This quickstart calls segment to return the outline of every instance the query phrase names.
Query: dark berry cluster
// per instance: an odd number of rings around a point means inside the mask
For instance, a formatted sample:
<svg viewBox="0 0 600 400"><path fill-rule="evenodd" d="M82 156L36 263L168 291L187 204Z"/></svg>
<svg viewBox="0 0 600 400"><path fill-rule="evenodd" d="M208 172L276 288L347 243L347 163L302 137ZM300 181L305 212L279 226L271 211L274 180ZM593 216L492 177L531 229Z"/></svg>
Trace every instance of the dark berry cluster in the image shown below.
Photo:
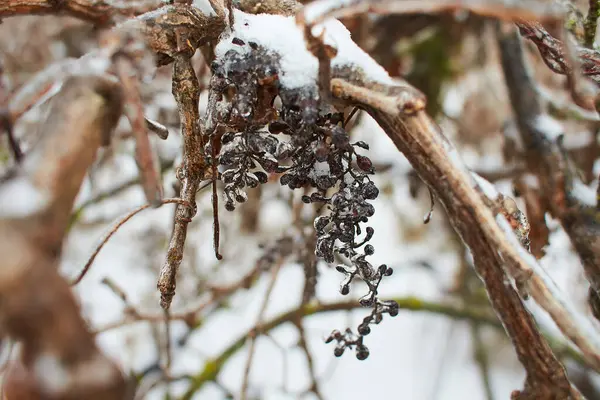
<svg viewBox="0 0 600 400"><path fill-rule="evenodd" d="M312 187L315 191L302 197L303 202L323 204L324 215L318 216L314 223L316 234L316 255L329 263L338 262L337 270L345 275L340 292L346 296L354 279L358 278L367 284L369 291L360 301L361 306L372 308L372 313L358 326L358 335L347 329L345 334L335 331L329 339L338 341L335 353L340 356L346 347L356 347L358 359L368 358L369 351L363 343L363 337L369 333L371 323L378 324L386 313L392 316L398 315L398 306L395 302L381 301L378 297L378 289L382 279L392 274L393 270L385 265L375 267L366 259L376 251L369 243L374 233L373 227L363 227L376 210L370 202L378 198L379 190L369 176L375 173L371 160L356 150L368 150L369 146L363 142L352 143L344 127L342 114L319 101L316 88L289 89L280 85L277 79L270 79L278 74L277 68L265 69L265 65L277 65L271 54L256 46L238 41L236 45L244 49L229 51L213 70L221 85L221 92L233 86L232 94L227 100L224 95L220 101L229 103L217 109L230 110L229 115L222 124L231 126L242 117L244 130L224 134L221 139L222 146L219 156L219 164L225 168L221 175L225 188L226 209L231 210L246 200L245 188L252 188L268 180L268 174L279 174L280 184L293 189ZM275 109L274 101L278 94L282 105ZM270 113L263 108L267 103L271 109Z"/></svg>
<svg viewBox="0 0 600 400"><path fill-rule="evenodd" d="M338 343L334 350L334 355L337 357L341 357L347 348L351 349L356 345L356 357L360 360L364 360L369 357L370 351L363 343L364 335L355 335L348 327L343 334L338 330L334 330L326 340L326 344L335 340Z"/></svg>
<svg viewBox="0 0 600 400"><path fill-rule="evenodd" d="M248 199L244 191L245 187L254 188L261 184L266 183L268 179L267 173L278 172L278 159L284 154L286 146L270 134L259 131L246 131L241 133L227 132L221 139L222 147L219 158L219 163L227 169L220 175L224 184L225 206L228 211L234 211L236 203L243 203ZM257 170L259 166L263 169Z"/></svg>

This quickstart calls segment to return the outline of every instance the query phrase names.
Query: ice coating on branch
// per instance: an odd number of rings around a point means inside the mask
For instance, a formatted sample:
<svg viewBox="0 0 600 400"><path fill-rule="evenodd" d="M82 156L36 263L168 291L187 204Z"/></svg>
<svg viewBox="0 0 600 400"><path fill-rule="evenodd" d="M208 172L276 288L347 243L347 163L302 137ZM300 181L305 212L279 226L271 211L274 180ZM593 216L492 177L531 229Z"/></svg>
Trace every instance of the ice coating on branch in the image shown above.
<svg viewBox="0 0 600 400"><path fill-rule="evenodd" d="M215 49L216 61L220 61L228 51L232 50L243 54L251 51L250 43L255 44L278 56L280 65L279 78L281 84L288 89L317 85L318 59L307 50L303 32L301 27L297 25L294 17L266 14L253 15L234 9L234 25L231 33L222 39ZM331 19L312 28L313 35L325 31L324 38L325 43L337 49L337 55L331 60L332 68L346 66L362 69L369 79L383 83L392 83L391 79L385 70L357 45L352 40L349 32L340 21Z"/></svg>

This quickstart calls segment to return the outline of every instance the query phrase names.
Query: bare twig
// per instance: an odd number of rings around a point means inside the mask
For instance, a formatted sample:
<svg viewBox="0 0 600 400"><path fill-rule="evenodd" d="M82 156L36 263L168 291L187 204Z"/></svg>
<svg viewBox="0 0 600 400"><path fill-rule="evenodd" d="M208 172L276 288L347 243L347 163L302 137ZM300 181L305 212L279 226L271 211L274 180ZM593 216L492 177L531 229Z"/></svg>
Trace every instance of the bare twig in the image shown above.
<svg viewBox="0 0 600 400"><path fill-rule="evenodd" d="M392 299L399 304L399 309L444 315L455 319L478 322L483 326L488 326L499 330L503 329L502 324L495 318L487 313L472 309L467 309L446 304L440 304L429 302L413 297ZM252 336L248 333L244 333L234 342L220 354L207 362L204 369L190 378L190 388L182 395L181 400L189 400L206 384L216 379L229 359L244 347L247 340ZM340 311L348 311L361 307L355 300L332 303L312 303L284 313L262 324L258 333L267 333L287 323L291 323L309 316L324 313ZM579 360L579 353L571 350L569 356Z"/></svg>
<svg viewBox="0 0 600 400"><path fill-rule="evenodd" d="M547 32L542 25L536 22L530 22L520 21L517 25L523 37L529 39L536 45L545 64L554 72L559 74L568 75L572 74L572 67L568 62L568 57L562 43ZM600 53L595 50L578 47L576 50L576 54L581 65L583 75L589 77L598 85L600 85Z"/></svg>
<svg viewBox="0 0 600 400"><path fill-rule="evenodd" d="M78 285L85 276L102 248L119 229L122 226L134 216L142 211L151 207L156 207L152 204L145 204L133 210L120 219L110 230L95 249L81 271L71 283L71 285ZM182 199L176 198L169 199L162 199L160 205L169 204L173 204L173 203L186 206L188 203Z"/></svg>
<svg viewBox="0 0 600 400"><path fill-rule="evenodd" d="M116 65L117 73L123 86L124 97L128 107L125 107L125 112L130 122L136 145L135 154L136 161L140 172L140 179L147 201L152 205L157 206L161 204L162 192L162 186L157 165L157 159L151 146L147 128L147 121L143 114L143 106L139 89L139 83L135 76L136 72L130 61L120 56L116 61Z"/></svg>
<svg viewBox="0 0 600 400"><path fill-rule="evenodd" d="M500 45L506 80L521 136L527 150L526 159L529 169L535 173L545 191L543 194L548 211L562 223L582 261L588 279L596 292L600 291L600 256L597 249L600 244L595 216L597 212L593 204L588 204L576 194L578 185L583 185L568 168L569 161L566 157L566 153L560 149L560 144L556 139L556 131L562 131L562 127L558 125L539 124L540 119L549 118L544 112L542 104L527 69L518 37L510 33L501 33Z"/></svg>
<svg viewBox="0 0 600 400"><path fill-rule="evenodd" d="M293 322L296 326L299 333L299 339L298 344L301 349L305 355L307 362L309 373L311 380L310 386L308 391L313 393L318 400L323 400L324 398L319 388L318 379L316 375L313 358L309 349L306 338L306 332L302 321L303 320L299 319Z"/></svg>
<svg viewBox="0 0 600 400"><path fill-rule="evenodd" d="M247 397L249 378L253 358L255 351L256 341L262 326L265 312L269 303L270 297L276 282L283 263L280 260L273 268L271 272L271 279L266 291L257 319L254 330L251 331L249 335L250 343L248 353L248 357L246 361L240 394L240 400L246 400Z"/></svg>
<svg viewBox="0 0 600 400"><path fill-rule="evenodd" d="M187 227L196 212L196 195L201 180L205 178L207 167L204 158L204 137L199 122L198 104L199 100L199 84L188 54L183 53L176 56L173 71L173 85L172 90L178 104L181 121L183 142L183 164L177 172L178 178L183 182L180 197L187 202L186 206L181 205L177 207L174 227L165 263L161 269L157 285L161 295L161 306L165 309L169 308L175 292L176 282L176 275L183 256L183 249L187 232Z"/></svg>
<svg viewBox="0 0 600 400"><path fill-rule="evenodd" d="M475 323L471 323L471 334L474 344L474 357L479 367L481 374L486 397L487 400L494 400L494 397L490 380L490 375L489 360L486 347L483 340L481 327Z"/></svg>
<svg viewBox="0 0 600 400"><path fill-rule="evenodd" d="M424 14L449 12L466 10L479 15L514 21L518 19L531 20L547 20L554 21L562 18L564 10L555 4L536 0L516 2L507 2L495 0L474 1L470 0L429 0L425 1L421 0L388 1L374 0L367 1L355 0L340 2L335 0L326 0L309 4L297 15L300 23L318 24L328 18L342 18L369 12L385 14L406 14L415 13Z"/></svg>

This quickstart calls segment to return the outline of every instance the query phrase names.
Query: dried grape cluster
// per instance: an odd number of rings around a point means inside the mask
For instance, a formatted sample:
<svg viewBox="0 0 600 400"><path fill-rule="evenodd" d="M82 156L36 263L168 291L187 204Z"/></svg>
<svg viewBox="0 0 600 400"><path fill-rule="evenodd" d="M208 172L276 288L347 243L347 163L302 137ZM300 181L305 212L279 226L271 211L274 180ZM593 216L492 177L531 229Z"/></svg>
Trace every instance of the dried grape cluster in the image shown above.
<svg viewBox="0 0 600 400"><path fill-rule="evenodd" d="M314 225L317 236L315 254L328 263L338 262L337 270L345 275L339 291L346 296L355 277L365 282L370 290L359 300L362 306L372 308L372 313L358 326L357 335L348 330L343 334L338 331L333 332L328 341L336 340L338 344L333 354L340 357L346 348L356 347L356 358L366 359L370 352L363 343L363 337L370 333L370 323L378 324L386 313L392 316L398 315L398 305L393 301L383 301L378 298L378 289L382 279L394 271L385 265L375 267L366 259L376 251L369 242L375 232L372 227L363 228L375 211L371 201L378 197L379 191L370 177L374 172L371 160L356 150L368 150L369 146L363 142L352 143L343 125L343 114L319 102L316 88L289 89L279 85L274 69L265 69L265 65L275 65L256 45L234 38L231 43L244 49L229 50L213 70L223 92L233 87L233 93L228 100L223 95L221 101L228 104L216 108L228 110L227 121L244 119L244 131L225 133L221 139L222 146L219 156L219 163L224 169L221 176L225 185L224 192L227 210L232 211L237 203L243 203L247 198L244 190L266 182L269 174L279 174L281 185L294 189L311 187L316 190L310 195L302 196L302 202L323 204L327 213L316 218ZM282 104L276 111L273 106L275 95L279 95ZM260 108L266 105L272 110L271 114ZM270 119L265 121L260 118L269 115Z"/></svg>

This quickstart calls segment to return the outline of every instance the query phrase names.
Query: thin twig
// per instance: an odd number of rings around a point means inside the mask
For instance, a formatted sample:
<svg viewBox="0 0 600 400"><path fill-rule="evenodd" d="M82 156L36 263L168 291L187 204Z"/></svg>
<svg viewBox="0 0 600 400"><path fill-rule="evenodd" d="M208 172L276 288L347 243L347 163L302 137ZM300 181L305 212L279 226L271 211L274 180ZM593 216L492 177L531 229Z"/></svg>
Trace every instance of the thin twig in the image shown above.
<svg viewBox="0 0 600 400"><path fill-rule="evenodd" d="M318 380L315 369L313 358L308 346L306 338L306 332L302 320L298 318L294 323L299 333L298 345L302 350L306 358L308 367L309 374L311 381L308 391L313 393L318 400L325 400L319 388Z"/></svg>
<svg viewBox="0 0 600 400"><path fill-rule="evenodd" d="M250 342L249 346L248 357L246 361L240 394L240 400L247 400L247 395L250 371L251 370L252 362L255 351L256 342L262 327L264 316L273 290L283 263L281 260L273 268L271 272L271 280L264 296L255 327L250 333Z"/></svg>
<svg viewBox="0 0 600 400"><path fill-rule="evenodd" d="M454 305L429 302L415 297L389 299L398 302L400 310L420 311L433 314L438 314L460 320L475 321L485 326L489 326L501 331L503 330L502 324L493 316L486 312L460 307ZM216 379L229 359L244 347L247 340L253 336L251 331L243 334L219 355L207 362L204 369L190 378L190 386L182 396L180 400L191 400L195 394L206 384ZM264 322L256 334L270 332L280 326L310 316L323 313L353 310L362 307L354 300L335 303L312 303L284 313L268 321ZM579 352L570 348L565 347L569 358L584 363ZM253 327L252 332L257 328ZM555 345L557 341L552 341Z"/></svg>
<svg viewBox="0 0 600 400"><path fill-rule="evenodd" d="M105 236L96 248L81 271L74 280L69 283L73 286L79 284L89 270L95 259L103 247L118 230L123 225L134 216L147 208L154 207L152 204L145 204L133 210L120 219ZM184 200L178 198L162 199L160 204L172 204L174 203L182 205L187 205L188 203Z"/></svg>
<svg viewBox="0 0 600 400"><path fill-rule="evenodd" d="M132 65L131 61L122 56L117 58L116 63L117 72L124 89L123 94L128 107L125 107L125 113L130 123L135 141L135 159L139 169L141 183L147 201L156 207L161 204L162 192L162 187L155 155L151 145L148 133L148 123L143 114L143 105L140 92L139 83Z"/></svg>
<svg viewBox="0 0 600 400"><path fill-rule="evenodd" d="M474 344L474 357L478 365L480 371L486 397L487 400L494 400L493 390L491 386L489 362L487 351L482 336L481 327L478 323L471 322L470 326L471 328L471 334Z"/></svg>

